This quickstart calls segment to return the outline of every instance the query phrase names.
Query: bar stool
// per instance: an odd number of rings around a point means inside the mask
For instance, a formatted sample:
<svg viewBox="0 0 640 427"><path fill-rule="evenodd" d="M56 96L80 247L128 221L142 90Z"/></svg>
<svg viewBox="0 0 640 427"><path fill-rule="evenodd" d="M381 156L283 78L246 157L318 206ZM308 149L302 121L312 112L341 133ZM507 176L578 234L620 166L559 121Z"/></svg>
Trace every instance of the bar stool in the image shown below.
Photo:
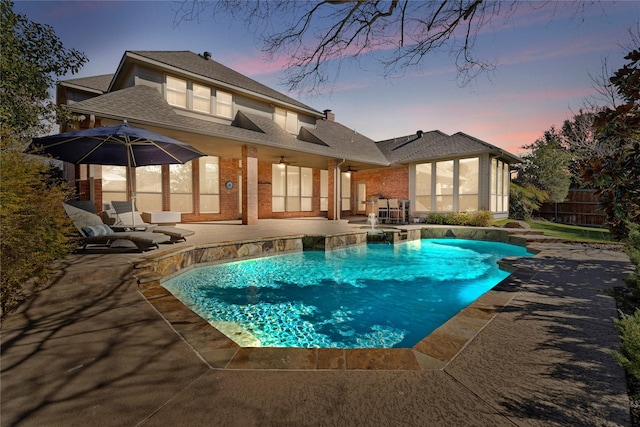
<svg viewBox="0 0 640 427"><path fill-rule="evenodd" d="M388 212L389 217L389 221L393 223L401 223L402 221L402 212L398 199L389 199L388 201L389 213Z"/></svg>
<svg viewBox="0 0 640 427"><path fill-rule="evenodd" d="M383 223L389 220L389 209L387 201L387 199L378 199L377 201L378 215L378 219L379 223Z"/></svg>

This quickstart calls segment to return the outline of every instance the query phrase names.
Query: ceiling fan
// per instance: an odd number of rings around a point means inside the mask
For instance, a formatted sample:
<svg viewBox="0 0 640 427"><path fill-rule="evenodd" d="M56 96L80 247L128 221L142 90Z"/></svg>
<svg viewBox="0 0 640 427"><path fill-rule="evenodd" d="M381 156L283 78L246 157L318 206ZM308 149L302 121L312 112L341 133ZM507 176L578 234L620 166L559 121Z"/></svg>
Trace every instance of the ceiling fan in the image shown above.
<svg viewBox="0 0 640 427"><path fill-rule="evenodd" d="M298 162L293 162L289 160L285 160L285 156L283 155L281 155L279 159L278 164L283 165L294 165Z"/></svg>

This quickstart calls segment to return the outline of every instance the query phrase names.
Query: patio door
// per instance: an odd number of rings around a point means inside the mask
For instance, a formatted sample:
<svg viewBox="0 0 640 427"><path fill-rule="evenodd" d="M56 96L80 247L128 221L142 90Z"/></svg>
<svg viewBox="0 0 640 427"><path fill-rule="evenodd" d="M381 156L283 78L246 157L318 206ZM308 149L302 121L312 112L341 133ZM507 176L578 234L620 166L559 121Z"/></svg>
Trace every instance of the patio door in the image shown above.
<svg viewBox="0 0 640 427"><path fill-rule="evenodd" d="M366 183L357 183L357 187L356 191L357 195L356 206L356 213L364 215L366 214Z"/></svg>

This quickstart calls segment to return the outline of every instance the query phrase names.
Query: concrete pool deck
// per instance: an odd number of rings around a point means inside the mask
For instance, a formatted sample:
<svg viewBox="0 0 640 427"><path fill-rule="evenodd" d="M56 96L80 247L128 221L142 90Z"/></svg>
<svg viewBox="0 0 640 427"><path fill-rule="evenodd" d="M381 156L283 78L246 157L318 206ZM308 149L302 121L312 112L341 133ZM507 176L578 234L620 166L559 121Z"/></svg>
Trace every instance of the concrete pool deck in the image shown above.
<svg viewBox="0 0 640 427"><path fill-rule="evenodd" d="M60 274L51 286L2 322L1 425L174 425L178 426L327 425L423 425L427 426L570 425L630 425L624 373L607 352L619 343L611 318L616 315L615 302L603 290L623 285L622 278L632 267L622 252L555 243L532 243L540 253L535 257L509 261L517 270L508 279L516 288L510 301L485 324L443 368L414 370L372 370L222 369L212 368L206 356L195 351L190 340L205 340L212 327L197 331L196 339L176 333L176 324L167 322L139 291L131 264L151 254L90 252L68 256L60 264ZM347 221L305 220L260 220L256 226L241 226L236 223L184 224L197 233L179 246L310 233L326 235L358 228Z"/></svg>

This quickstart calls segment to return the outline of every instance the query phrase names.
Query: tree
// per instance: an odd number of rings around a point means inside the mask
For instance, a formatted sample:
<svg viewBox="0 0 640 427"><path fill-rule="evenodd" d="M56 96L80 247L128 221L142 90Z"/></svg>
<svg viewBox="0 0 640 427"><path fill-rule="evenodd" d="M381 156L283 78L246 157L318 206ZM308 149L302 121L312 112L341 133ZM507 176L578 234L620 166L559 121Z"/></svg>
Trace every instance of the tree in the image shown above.
<svg viewBox="0 0 640 427"><path fill-rule="evenodd" d="M563 202L566 198L570 185L571 177L569 166L571 157L569 151L562 146L562 138L553 125L543 136L530 145L521 148L531 149L531 153L523 156L523 163L519 165L518 175L515 182L523 187L530 186L540 189L546 193L550 202Z"/></svg>
<svg viewBox="0 0 640 427"><path fill-rule="evenodd" d="M51 100L48 91L55 83L54 78L64 75L70 72L75 73L86 63L87 59L82 53L72 49L65 49L51 27L32 22L25 15L16 15L13 11L13 2L6 0L0 0L0 45L2 49L0 57L0 135L3 149L9 143L19 144L26 139L46 132L56 119L61 119L63 115Z"/></svg>
<svg viewBox="0 0 640 427"><path fill-rule="evenodd" d="M624 103L604 108L595 116L594 125L596 139L602 143L614 147L611 152L586 160L581 170L583 180L596 188L601 200L600 204L606 215L609 228L613 235L621 239L625 238L629 231L629 223L640 224L640 49L634 48L624 58L629 61L611 77L610 82ZM639 45L636 37L635 46Z"/></svg>
<svg viewBox="0 0 640 427"><path fill-rule="evenodd" d="M429 54L440 52L452 55L460 77L465 84L481 72L494 68L494 62L477 57L474 51L476 39L481 30L491 25L494 19L506 20L522 6L542 7L549 3L558 8L558 3L552 2L533 3L512 1L449 0L429 1L395 0L385 1L337 0L312 1L290 0L248 1L221 0L214 2L184 0L176 12L175 25L183 21L200 20L205 11L210 11L213 17L230 14L246 21L248 27L260 31L264 52L273 56L280 54L289 58L285 83L291 91L306 88L311 91L324 84L345 59L355 59L364 54L374 55L383 65L385 76L403 74L407 68L418 66ZM276 23L280 30L275 30Z"/></svg>
<svg viewBox="0 0 640 427"><path fill-rule="evenodd" d="M70 224L61 204L69 197L70 191L65 184L55 178L50 166L41 159L22 153L20 149L30 138L45 131L57 118L55 105L49 98L48 89L54 82L54 77L77 71L86 60L84 55L74 50L66 50L51 28L29 21L25 16L13 14L13 3L6 0L0 0L1 27L0 32L2 47L0 62L0 167L0 234L0 258L2 269L0 280L0 307L3 314L17 305L29 292L46 282L53 261L67 254L70 249L69 238Z"/></svg>

